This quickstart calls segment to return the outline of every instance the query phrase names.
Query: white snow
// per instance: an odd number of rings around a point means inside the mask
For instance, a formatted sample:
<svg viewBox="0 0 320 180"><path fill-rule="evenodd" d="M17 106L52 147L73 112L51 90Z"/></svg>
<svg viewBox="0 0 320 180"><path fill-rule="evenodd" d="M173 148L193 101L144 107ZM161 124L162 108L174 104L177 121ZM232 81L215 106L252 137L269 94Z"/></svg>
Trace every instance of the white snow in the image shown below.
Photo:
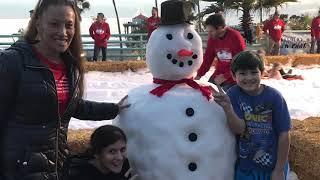
<svg viewBox="0 0 320 180"><path fill-rule="evenodd" d="M305 80L294 80L290 81L284 80L263 80L264 84L272 86L279 90L286 99L290 112L292 118L302 120L310 116L320 117L320 66L309 67L310 68L305 67L293 68L293 74L301 74ZM117 102L132 89L144 84L148 84L152 82L152 76L148 69L142 69L141 71L135 72L128 71L121 73L91 72L87 73L85 77L86 84L85 85L86 91L85 99L104 102ZM72 119L69 128L73 129L94 128L106 124L111 124L113 121L102 121L98 122L94 121L81 121ZM212 73L213 68L200 80L206 81Z"/></svg>

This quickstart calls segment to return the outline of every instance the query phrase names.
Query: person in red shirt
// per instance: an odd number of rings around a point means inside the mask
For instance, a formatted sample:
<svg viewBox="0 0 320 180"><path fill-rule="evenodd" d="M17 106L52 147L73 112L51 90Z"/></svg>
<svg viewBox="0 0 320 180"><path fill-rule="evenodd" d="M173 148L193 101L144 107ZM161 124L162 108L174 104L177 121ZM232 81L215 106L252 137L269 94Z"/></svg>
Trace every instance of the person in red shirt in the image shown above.
<svg viewBox="0 0 320 180"><path fill-rule="evenodd" d="M319 15L312 20L311 29L311 38L312 42L311 43L311 47L310 52L313 53L314 53L314 47L316 42L317 44L317 53L320 53L320 10L319 8L318 14Z"/></svg>
<svg viewBox="0 0 320 180"><path fill-rule="evenodd" d="M102 54L102 61L104 61L106 60L106 56L107 42L109 39L111 34L110 33L109 23L105 22L104 15L103 13L98 13L97 17L97 21L96 21L90 26L89 31L90 35L94 41L95 45L94 46L94 52L93 61L97 61L97 59L101 48Z"/></svg>
<svg viewBox="0 0 320 180"><path fill-rule="evenodd" d="M263 30L269 38L269 51L270 55L278 55L280 54L280 50L281 40L283 33L285 29L285 22L279 18L279 14L276 10L272 19L266 22L266 23L264 26Z"/></svg>
<svg viewBox="0 0 320 180"><path fill-rule="evenodd" d="M160 17L158 15L158 8L154 7L152 9L152 16L147 19L147 24L148 40L149 38L150 37L152 32L156 29L158 28L160 21Z"/></svg>
<svg viewBox="0 0 320 180"><path fill-rule="evenodd" d="M217 13L208 17L205 22L208 33L208 38L207 47L204 56L204 60L199 70L198 71L196 79L200 79L210 68L214 59L217 58L217 61L215 65L215 70L212 76L210 77L209 82L220 85L225 90L226 90L235 84L235 81L233 80L230 67L232 59L235 55L244 50L245 50L246 46L245 42L239 31L238 31L226 26L224 17L219 13Z"/></svg>

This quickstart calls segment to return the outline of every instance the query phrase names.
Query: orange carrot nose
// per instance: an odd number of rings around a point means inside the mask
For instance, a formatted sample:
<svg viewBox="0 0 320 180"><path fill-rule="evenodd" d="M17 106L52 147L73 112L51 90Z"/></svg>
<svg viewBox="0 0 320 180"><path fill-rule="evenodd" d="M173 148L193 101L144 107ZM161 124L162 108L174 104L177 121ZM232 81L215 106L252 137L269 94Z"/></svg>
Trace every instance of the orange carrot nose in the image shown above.
<svg viewBox="0 0 320 180"><path fill-rule="evenodd" d="M182 49L178 51L178 54L180 57L191 56L193 55L193 52L185 49Z"/></svg>

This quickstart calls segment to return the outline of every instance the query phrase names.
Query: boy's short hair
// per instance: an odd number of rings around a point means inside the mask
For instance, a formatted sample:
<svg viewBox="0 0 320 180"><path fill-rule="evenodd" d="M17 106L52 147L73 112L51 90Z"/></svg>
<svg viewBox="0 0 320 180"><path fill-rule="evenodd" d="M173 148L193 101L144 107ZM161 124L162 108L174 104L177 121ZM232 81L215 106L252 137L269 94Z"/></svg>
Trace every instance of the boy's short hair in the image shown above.
<svg viewBox="0 0 320 180"><path fill-rule="evenodd" d="M251 51L245 51L238 53L233 59L231 65L231 70L234 75L238 70L252 70L257 68L257 66L262 73L264 70L264 65L262 57L258 54Z"/></svg>
<svg viewBox="0 0 320 180"><path fill-rule="evenodd" d="M208 25L212 26L217 29L221 26L224 27L226 26L225 19L221 13L217 13L212 15L211 15L206 19L205 24L207 27Z"/></svg>
<svg viewBox="0 0 320 180"><path fill-rule="evenodd" d="M104 14L100 12L100 13L97 14L97 16L102 16L100 17L104 18Z"/></svg>
<svg viewBox="0 0 320 180"><path fill-rule="evenodd" d="M110 125L105 125L96 129L91 136L90 140L91 150L93 154L99 154L103 149L104 148L115 143L120 140L125 142L126 143L127 142L127 138L123 130L118 127Z"/></svg>
<svg viewBox="0 0 320 180"><path fill-rule="evenodd" d="M158 13L158 8L156 7L152 7L152 10L156 10Z"/></svg>

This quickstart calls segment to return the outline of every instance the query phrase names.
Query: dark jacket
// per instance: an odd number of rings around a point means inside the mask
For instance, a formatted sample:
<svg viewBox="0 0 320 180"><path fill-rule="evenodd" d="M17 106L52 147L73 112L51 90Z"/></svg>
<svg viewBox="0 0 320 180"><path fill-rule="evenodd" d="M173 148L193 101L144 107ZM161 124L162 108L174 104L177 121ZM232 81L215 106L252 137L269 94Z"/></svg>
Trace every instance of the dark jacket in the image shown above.
<svg viewBox="0 0 320 180"><path fill-rule="evenodd" d="M67 163L66 163L68 167L68 171L65 176L64 180L127 180L131 178L131 172L129 172L130 167L128 159L127 158L124 162L120 173L115 173L111 172L107 174L103 173L94 166L94 165L88 162L93 159L93 157L80 155L76 155L68 159Z"/></svg>
<svg viewBox="0 0 320 180"><path fill-rule="evenodd" d="M77 87L78 80L77 71L74 65L68 61L66 63L68 71L68 75L70 94L70 100L65 113L60 116L58 112L58 101L54 78L52 72L43 64L37 59L31 48L31 45L23 41L18 41L8 49L0 53L0 146L0 179L9 180L57 180L63 166L63 163L68 155L67 144L67 139L68 125L71 117L84 120L100 120L113 119L118 113L119 109L116 104L90 102L77 97L79 90ZM71 56L66 52L64 56L71 60Z"/></svg>

